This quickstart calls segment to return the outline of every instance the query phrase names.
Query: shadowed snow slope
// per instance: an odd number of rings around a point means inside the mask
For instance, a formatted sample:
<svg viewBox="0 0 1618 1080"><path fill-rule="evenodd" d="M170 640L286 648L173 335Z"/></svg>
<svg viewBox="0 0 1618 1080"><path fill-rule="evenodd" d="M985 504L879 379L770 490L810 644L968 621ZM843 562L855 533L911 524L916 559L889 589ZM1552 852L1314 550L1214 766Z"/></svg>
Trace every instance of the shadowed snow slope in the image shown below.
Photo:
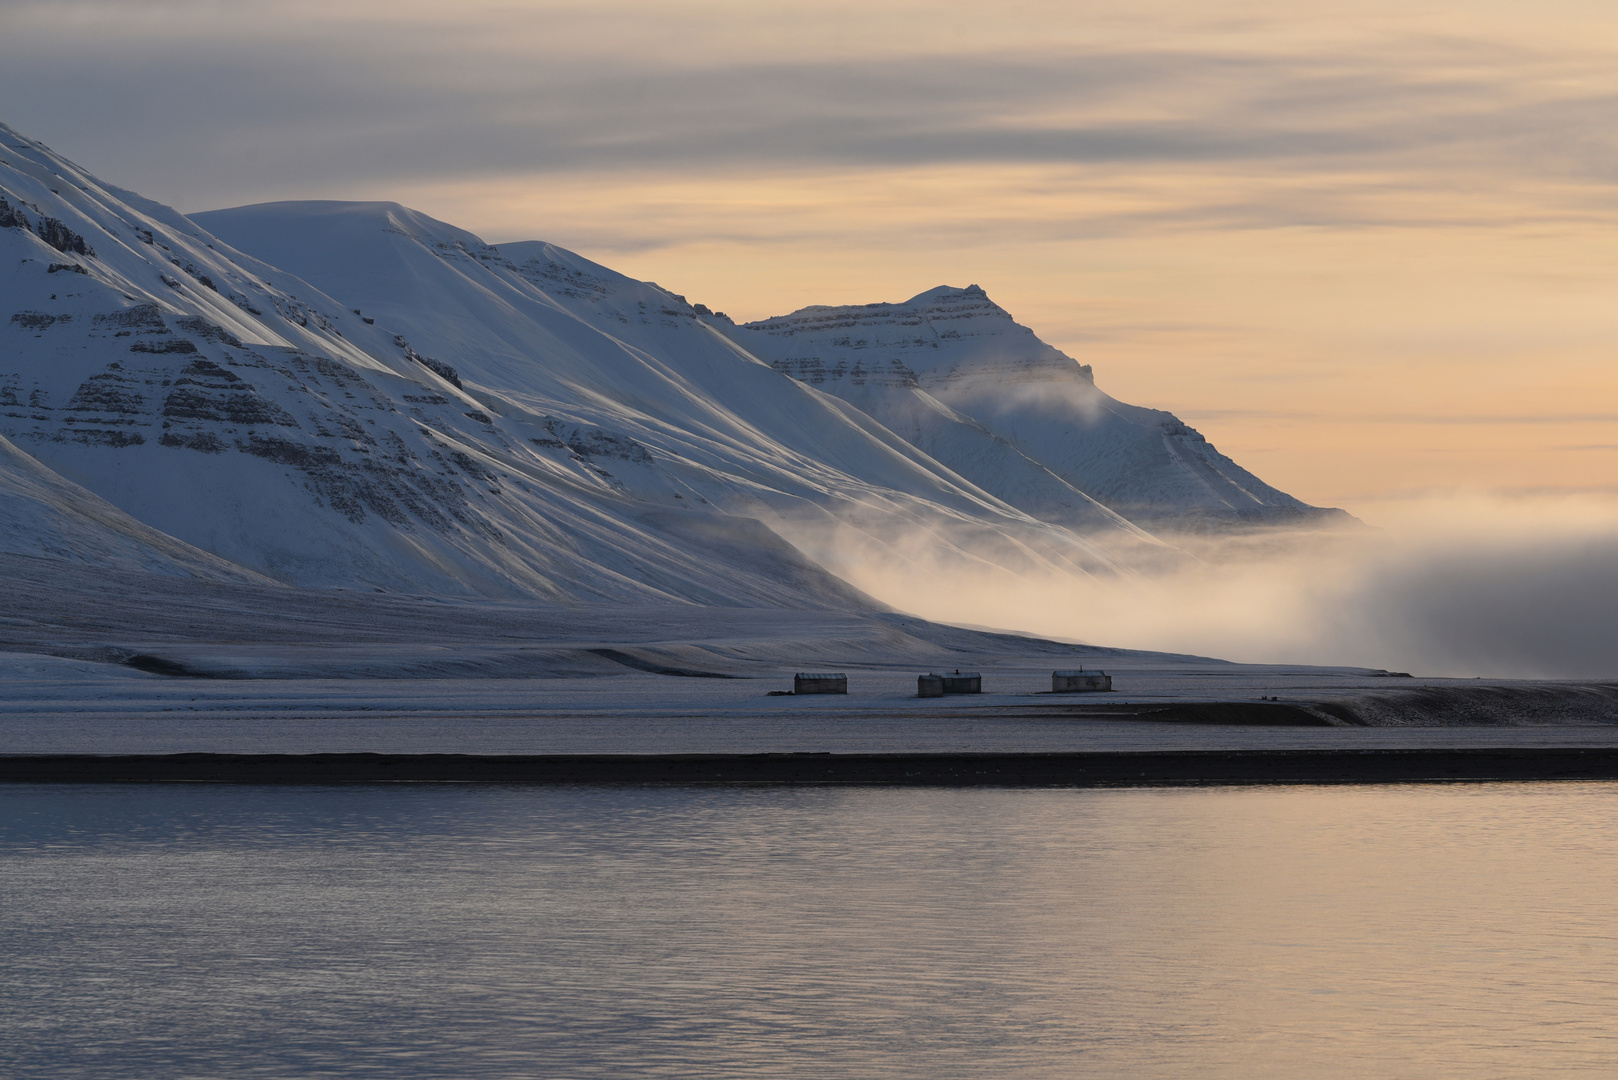
<svg viewBox="0 0 1618 1080"><path fill-rule="evenodd" d="M100 568L222 581L253 581L270 586L269 581L145 525L94 494L56 474L0 436L0 553L93 564Z"/></svg>

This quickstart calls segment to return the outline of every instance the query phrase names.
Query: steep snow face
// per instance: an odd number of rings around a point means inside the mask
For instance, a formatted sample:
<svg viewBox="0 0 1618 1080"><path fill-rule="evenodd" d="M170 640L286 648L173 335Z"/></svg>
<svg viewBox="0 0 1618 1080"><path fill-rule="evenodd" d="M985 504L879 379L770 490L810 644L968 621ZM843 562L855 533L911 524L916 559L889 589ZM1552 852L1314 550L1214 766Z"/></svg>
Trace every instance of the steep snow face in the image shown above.
<svg viewBox="0 0 1618 1080"><path fill-rule="evenodd" d="M1293 522L1341 512L1317 510L1266 484L1217 451L1201 435L1167 412L1125 405L1095 388L1091 369L1039 340L975 286L934 288L903 303L840 307L815 306L734 329L733 338L782 372L850 401L985 490L1034 515L1082 527L1104 508L1150 528Z"/></svg>

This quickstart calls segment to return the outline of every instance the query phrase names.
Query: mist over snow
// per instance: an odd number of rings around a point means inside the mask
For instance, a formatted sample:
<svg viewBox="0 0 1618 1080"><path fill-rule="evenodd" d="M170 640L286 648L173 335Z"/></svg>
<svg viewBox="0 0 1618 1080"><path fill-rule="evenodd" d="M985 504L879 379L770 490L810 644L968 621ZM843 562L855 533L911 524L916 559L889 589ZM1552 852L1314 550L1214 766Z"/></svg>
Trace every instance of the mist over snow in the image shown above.
<svg viewBox="0 0 1618 1080"><path fill-rule="evenodd" d="M1012 574L986 561L952 557L921 531L875 544L852 532L801 538L845 579L890 604L936 620L1034 633L1066 640L1216 656L1244 662L1349 665L1458 677L1609 678L1618 672L1618 500L1598 497L1501 498L1459 494L1380 506L1379 526L1254 531L1241 535L1183 534L1166 537L1196 557L1141 573L1099 577L1029 567Z"/></svg>

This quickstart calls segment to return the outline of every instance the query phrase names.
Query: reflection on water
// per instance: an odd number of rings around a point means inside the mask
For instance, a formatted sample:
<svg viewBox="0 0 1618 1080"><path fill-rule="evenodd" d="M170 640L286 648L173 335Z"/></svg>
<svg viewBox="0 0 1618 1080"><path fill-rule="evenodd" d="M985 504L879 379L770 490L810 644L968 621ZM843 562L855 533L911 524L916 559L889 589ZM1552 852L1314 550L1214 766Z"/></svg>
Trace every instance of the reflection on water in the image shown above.
<svg viewBox="0 0 1618 1080"><path fill-rule="evenodd" d="M773 1076L1452 1077L1614 1074L1618 1059L1618 785L1481 786L1080 791L405 787L268 789L169 786L0 788L0 1074L10 1077L354 1076L403 1077Z"/></svg>

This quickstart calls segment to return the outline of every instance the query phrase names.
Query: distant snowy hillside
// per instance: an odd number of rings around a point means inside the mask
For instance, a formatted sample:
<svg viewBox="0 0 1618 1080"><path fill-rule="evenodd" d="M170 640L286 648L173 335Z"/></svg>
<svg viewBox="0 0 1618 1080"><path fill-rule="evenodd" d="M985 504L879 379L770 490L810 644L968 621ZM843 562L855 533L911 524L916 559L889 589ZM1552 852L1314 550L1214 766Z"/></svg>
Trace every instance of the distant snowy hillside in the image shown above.
<svg viewBox="0 0 1618 1080"><path fill-rule="evenodd" d="M849 401L983 489L1039 517L1084 526L1095 519L1094 501L1150 529L1290 523L1343 514L1316 509L1268 485L1216 450L1202 436L1169 413L1123 404L1095 388L1091 369L1046 344L974 286L934 288L903 303L836 307L814 306L735 329L733 338L786 374Z"/></svg>

